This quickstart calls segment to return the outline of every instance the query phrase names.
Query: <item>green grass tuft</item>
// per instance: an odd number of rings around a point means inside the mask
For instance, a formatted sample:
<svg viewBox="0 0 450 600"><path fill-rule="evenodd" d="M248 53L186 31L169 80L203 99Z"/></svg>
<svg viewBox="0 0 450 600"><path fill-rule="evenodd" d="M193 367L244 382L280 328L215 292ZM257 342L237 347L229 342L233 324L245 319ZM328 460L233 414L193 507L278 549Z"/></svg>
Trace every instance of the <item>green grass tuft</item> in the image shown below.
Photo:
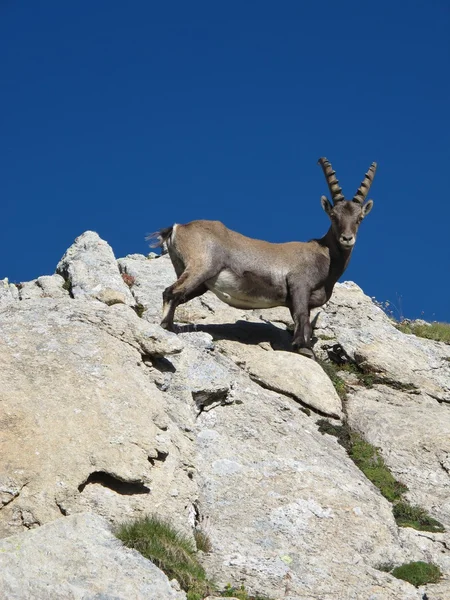
<svg viewBox="0 0 450 600"><path fill-rule="evenodd" d="M379 449L365 441L358 433L352 432L351 437L351 448L349 454L352 459L355 463L372 483L377 487L385 498L392 502L400 499L403 493L407 491L407 486L395 479L380 454Z"/></svg>
<svg viewBox="0 0 450 600"><path fill-rule="evenodd" d="M231 597L238 598L238 600L271 600L267 597L258 595L252 595L248 593L243 584L238 588L232 586L228 583L224 590L219 593L223 597Z"/></svg>
<svg viewBox="0 0 450 600"><path fill-rule="evenodd" d="M207 580L205 572L195 555L196 550L194 542L188 537L179 532L168 523L155 516L148 516L141 519L124 523L116 529L115 534L127 547L136 549L145 557L150 560L164 572L169 579L175 578L183 589L187 592L188 600L201 600L211 591L212 585Z"/></svg>
<svg viewBox="0 0 450 600"><path fill-rule="evenodd" d="M383 384L398 390L405 391L417 391L417 387L411 383L405 383L394 380L385 376L379 375L365 370L354 362L350 362L340 365L338 365L331 361L325 360L318 360L318 362L330 379L334 386L341 400L346 400L347 388L347 384L338 373L344 371L355 375L358 380L359 384L369 389L376 384Z"/></svg>
<svg viewBox="0 0 450 600"><path fill-rule="evenodd" d="M409 582L416 587L430 583L438 583L442 575L442 574L438 566L432 563L427 563L420 561L415 562L410 562L393 569L391 573L396 578Z"/></svg>
<svg viewBox="0 0 450 600"><path fill-rule="evenodd" d="M363 439L361 435L351 430L347 424L336 425L325 419L320 419L316 422L319 432L337 437L339 442L346 450L349 456L366 476L380 491L385 498L393 503L393 514L398 526L409 527L424 531L439 532L445 531L443 525L427 513L425 509L417 506L412 506L402 498L408 489L406 485L396 480L382 458L380 450Z"/></svg>
<svg viewBox="0 0 450 600"><path fill-rule="evenodd" d="M194 530L194 537L198 551L202 551L209 554L212 550L212 544L209 537L206 532L201 529L202 528L198 528Z"/></svg>
<svg viewBox="0 0 450 600"><path fill-rule="evenodd" d="M394 516L398 525L405 527L410 527L418 530L434 532L441 532L445 531L444 527L440 522L428 515L428 513L422 508L418 506L414 506L402 501L396 504L393 508Z"/></svg>
<svg viewBox="0 0 450 600"><path fill-rule="evenodd" d="M402 332L408 334L412 334L421 337L450 344L450 323L434 322L425 324L406 321L397 324L397 328Z"/></svg>
<svg viewBox="0 0 450 600"><path fill-rule="evenodd" d="M136 313L141 319L144 313L146 309L141 303L137 303L134 307L132 307Z"/></svg>
<svg viewBox="0 0 450 600"><path fill-rule="evenodd" d="M341 400L346 400L347 386L344 380L337 373L340 368L332 362L322 360L318 360L318 362L327 375L331 381L337 393Z"/></svg>

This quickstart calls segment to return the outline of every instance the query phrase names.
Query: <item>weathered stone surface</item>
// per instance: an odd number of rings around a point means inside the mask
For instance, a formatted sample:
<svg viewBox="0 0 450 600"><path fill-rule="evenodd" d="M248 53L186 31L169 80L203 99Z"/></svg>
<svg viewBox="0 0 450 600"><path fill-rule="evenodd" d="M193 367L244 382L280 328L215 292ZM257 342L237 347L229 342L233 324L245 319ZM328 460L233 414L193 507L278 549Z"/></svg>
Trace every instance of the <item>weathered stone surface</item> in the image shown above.
<svg viewBox="0 0 450 600"><path fill-rule="evenodd" d="M48 276L42 276L38 277L36 281L38 286L42 289L42 297L60 298L69 297L69 291L64 287L65 281L62 276L55 273L55 274Z"/></svg>
<svg viewBox="0 0 450 600"><path fill-rule="evenodd" d="M289 351L292 338L287 308L243 312L230 308L209 293L177 309L178 336L160 329L162 290L176 280L168 257L150 259L135 254L115 262L111 249L100 248L97 234L87 233L66 253L66 275L78 291L69 297L58 274L26 283L20 293L6 281L0 284L0 536L30 529L24 539L35 539L49 521L65 529L64 556L80 550L76 522L83 510L98 513L112 522L156 512L190 535L195 523L205 523L214 549L201 559L219 586L244 584L250 592L286 600L402 600L417 599L442 600L449 597L450 556L448 535L397 529L390 505L356 467L334 437L318 433L317 416L304 408L343 419L340 400L319 365ZM392 381L366 390L354 374L344 374L351 391L346 407L349 423L379 449L395 475L409 486L408 499L424 507L450 529L448 494L450 463L448 404L450 347L399 333L383 313L353 284L339 285L329 305L319 311L316 352L325 358L327 345L339 342L356 361ZM388 562L399 564L412 560L435 561L446 575L440 584L417 589L377 569ZM146 310L141 320L128 305L115 304L124 290L109 281L124 283L117 265L127 281L128 303L140 302ZM78 561L65 565L68 583L77 575ZM96 547L84 548L84 563L95 562ZM413 393L391 387L399 382L416 384ZM10 582L0 565L0 586ZM141 571L129 568L130 578Z"/></svg>
<svg viewBox="0 0 450 600"><path fill-rule="evenodd" d="M88 231L77 238L73 244L66 252L58 264L56 271L71 283L71 295L75 298L91 297L98 299L108 304L119 303L134 305L135 301L128 287L124 282L121 276L111 247L94 232Z"/></svg>
<svg viewBox="0 0 450 600"><path fill-rule="evenodd" d="M221 586L242 580L250 591L273 598L310 599L352 598L405 599L423 597L413 587L378 571L376 567L390 560L397 564L408 561L408 552L400 546L390 506L349 459L333 437L320 435L312 420L303 414L293 401L268 390L264 390L241 374L237 375L233 392L234 404L201 413L197 420L198 470L200 490L199 513L209 517L208 532L214 548L204 559L209 572Z"/></svg>
<svg viewBox="0 0 450 600"><path fill-rule="evenodd" d="M13 284L9 284L8 278L4 278L3 280L0 280L0 310L4 306L13 302L19 299L19 295L17 287Z"/></svg>
<svg viewBox="0 0 450 600"><path fill-rule="evenodd" d="M306 406L325 415L339 418L343 417L341 401L328 377L320 366L315 362L303 356L291 352L275 351L269 351L253 346L245 346L236 342L226 341L218 342L218 346L223 352L246 370L252 379L264 387L284 394L297 400Z"/></svg>
<svg viewBox="0 0 450 600"><path fill-rule="evenodd" d="M397 478L408 486L409 490L407 497L411 503L425 508L450 530L450 407L444 403L440 404L426 395L409 394L380 385L372 389L358 388L350 395L347 404L347 411L350 426L361 432L370 443L382 449L382 456Z"/></svg>
<svg viewBox="0 0 450 600"><path fill-rule="evenodd" d="M316 334L334 337L350 355L366 368L382 373L402 383L412 383L428 394L441 401L450 402L450 387L449 364L446 358L450 358L450 346L402 333L395 328L392 322L357 285L351 282L336 285L331 299L324 309L320 310ZM326 344L333 343L327 340Z"/></svg>
<svg viewBox="0 0 450 600"><path fill-rule="evenodd" d="M44 600L79 599L92 600L101 598L111 600L186 600L186 593L175 591L164 573L137 552L123 547L114 536L105 520L93 514L79 514L71 517L61 518L29 533L16 535L0 541L0 597L9 600Z"/></svg>
<svg viewBox="0 0 450 600"><path fill-rule="evenodd" d="M54 274L49 276L41 276L34 280L21 283L18 288L17 299L26 300L41 298L69 298L69 292L65 285L65 281L63 277L57 274Z"/></svg>
<svg viewBox="0 0 450 600"><path fill-rule="evenodd" d="M153 323L160 323L162 314L162 294L165 288L172 284L176 279L175 273L168 256L163 256L157 259L150 260L140 255L130 255L117 261L121 273L128 275L131 279L131 290L135 300L145 308L143 318Z"/></svg>
<svg viewBox="0 0 450 600"><path fill-rule="evenodd" d="M142 354L179 351L182 343L175 336L139 319L130 308L122 305L108 307L96 301L39 299L7 305L0 313L0 389L2 393L0 407L0 484L4 506L0 513L0 536L44 524L64 514L90 509L114 520L161 508L184 526L197 491L186 471L185 462L191 462L192 443L167 416L166 404L171 401L156 388L152 372L142 360ZM177 497L170 494L176 487Z"/></svg>

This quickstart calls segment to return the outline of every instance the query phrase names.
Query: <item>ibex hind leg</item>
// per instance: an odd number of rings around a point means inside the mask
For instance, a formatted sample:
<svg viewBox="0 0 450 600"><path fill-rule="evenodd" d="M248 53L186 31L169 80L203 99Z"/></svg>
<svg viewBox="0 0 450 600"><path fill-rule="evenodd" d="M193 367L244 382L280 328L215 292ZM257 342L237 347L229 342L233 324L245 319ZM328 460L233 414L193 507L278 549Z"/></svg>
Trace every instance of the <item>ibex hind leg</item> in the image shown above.
<svg viewBox="0 0 450 600"><path fill-rule="evenodd" d="M203 283L212 276L209 271L204 272L200 274L193 272L186 269L175 283L164 290L163 295L163 314L160 326L169 330L173 330L173 323L176 307L189 301L196 297L204 294L207 290L207 286Z"/></svg>

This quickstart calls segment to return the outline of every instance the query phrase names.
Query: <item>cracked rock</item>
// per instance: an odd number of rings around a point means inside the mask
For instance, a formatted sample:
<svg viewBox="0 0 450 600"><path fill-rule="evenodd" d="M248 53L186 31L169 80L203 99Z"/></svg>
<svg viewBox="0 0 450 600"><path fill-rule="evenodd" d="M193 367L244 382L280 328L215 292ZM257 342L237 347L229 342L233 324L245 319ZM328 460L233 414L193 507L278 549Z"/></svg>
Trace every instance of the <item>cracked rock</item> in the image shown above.
<svg viewBox="0 0 450 600"><path fill-rule="evenodd" d="M61 275L70 282L72 298L95 298L107 304L121 303L134 306L135 301L128 287L124 282L119 271L113 252L108 243L100 238L96 232L88 231L77 238L73 244L66 252L58 264L56 269L57 273Z"/></svg>

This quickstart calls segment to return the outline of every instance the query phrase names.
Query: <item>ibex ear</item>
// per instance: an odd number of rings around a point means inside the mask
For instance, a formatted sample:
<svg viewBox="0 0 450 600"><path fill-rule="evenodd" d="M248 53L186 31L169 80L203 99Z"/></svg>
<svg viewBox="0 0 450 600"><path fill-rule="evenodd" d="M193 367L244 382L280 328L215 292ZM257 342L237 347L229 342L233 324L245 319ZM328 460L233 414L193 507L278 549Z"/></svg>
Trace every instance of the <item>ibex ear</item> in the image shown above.
<svg viewBox="0 0 450 600"><path fill-rule="evenodd" d="M326 197L327 196L322 196L321 199L321 204L324 211L325 211L329 216L332 210L332 207L329 201Z"/></svg>
<svg viewBox="0 0 450 600"><path fill-rule="evenodd" d="M368 215L371 210L373 206L373 200L369 200L366 204L363 205L362 210L362 216L364 217Z"/></svg>

